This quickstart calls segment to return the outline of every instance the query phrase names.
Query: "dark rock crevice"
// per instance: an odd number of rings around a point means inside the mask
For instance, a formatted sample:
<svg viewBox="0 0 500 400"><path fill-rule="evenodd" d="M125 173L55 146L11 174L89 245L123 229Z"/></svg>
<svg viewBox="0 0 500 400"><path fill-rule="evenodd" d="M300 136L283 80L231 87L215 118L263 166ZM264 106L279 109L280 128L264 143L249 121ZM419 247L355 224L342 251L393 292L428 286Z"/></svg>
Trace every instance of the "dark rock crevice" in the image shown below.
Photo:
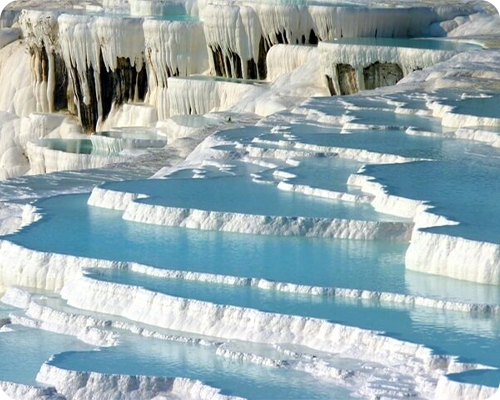
<svg viewBox="0 0 500 400"><path fill-rule="evenodd" d="M113 70L107 70L101 53L99 59L99 68L97 76L94 69L91 65L86 69L84 82L80 81L78 72L74 66L72 66L71 76L73 85L73 91L77 101L78 114L84 131L88 133L94 132L100 117L105 120L111 111L113 104L120 105L130 101L144 101L148 90L148 82L146 68L145 64L139 71L133 66L128 58L117 58L117 68ZM85 99L85 91L89 97ZM83 85L87 85L84 90ZM97 97L99 92L100 98Z"/></svg>
<svg viewBox="0 0 500 400"><path fill-rule="evenodd" d="M363 69L364 84L366 90L371 90L382 87L395 85L396 83L404 77L403 71L399 65L395 63L381 63L377 61Z"/></svg>
<svg viewBox="0 0 500 400"><path fill-rule="evenodd" d="M359 92L359 86L357 77L355 69L351 65L347 64L337 64L336 68L338 80L341 95L346 95L355 93Z"/></svg>
<svg viewBox="0 0 500 400"><path fill-rule="evenodd" d="M326 81L327 81L327 85L329 92L331 96L335 96L336 94L332 77L328 76L330 75L325 75Z"/></svg>

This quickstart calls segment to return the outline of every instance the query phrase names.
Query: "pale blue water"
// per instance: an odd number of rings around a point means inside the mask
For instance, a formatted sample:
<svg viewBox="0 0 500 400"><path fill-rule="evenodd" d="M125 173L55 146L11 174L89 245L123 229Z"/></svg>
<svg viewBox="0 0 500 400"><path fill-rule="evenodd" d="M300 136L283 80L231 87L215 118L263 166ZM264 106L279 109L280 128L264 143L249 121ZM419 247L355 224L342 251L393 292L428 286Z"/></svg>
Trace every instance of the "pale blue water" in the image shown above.
<svg viewBox="0 0 500 400"><path fill-rule="evenodd" d="M69 369L87 371L90 365L93 371L104 373L115 373L136 375L175 376L201 380L213 387L223 388L222 394L241 396L251 399L320 399L345 400L350 398L347 390L337 387L331 383L312 378L309 374L283 369L260 366L252 363L229 359L215 355L215 348L160 340L123 335L122 343L117 347L105 348L98 352L68 352L56 355L50 364Z"/></svg>
<svg viewBox="0 0 500 400"><path fill-rule="evenodd" d="M78 154L91 154L93 148L91 139L41 139L38 141L38 145L53 150L62 151L62 152Z"/></svg>
<svg viewBox="0 0 500 400"><path fill-rule="evenodd" d="M395 154L403 157L441 159L445 158L456 157L464 153L465 149L480 146L470 142L453 139L448 139L440 137L430 137L406 134L403 130L380 130L362 131L345 134L330 134L311 132L296 137L298 142L313 145L354 149L365 149L374 152L386 154ZM280 134L262 134L260 138L271 141L277 141L286 139Z"/></svg>
<svg viewBox="0 0 500 400"><path fill-rule="evenodd" d="M301 163L298 167L281 168L285 171L296 175L296 177L287 179L287 181L294 184L311 185L316 188L324 189L342 192L347 192L360 194L360 191L353 187L348 186L346 183L350 175L359 171L363 164L359 162L351 160L336 157L332 158L326 157L316 157L312 158L297 159Z"/></svg>
<svg viewBox="0 0 500 400"><path fill-rule="evenodd" d="M407 243L401 243L259 236L171 228L123 221L119 212L86 206L88 194L49 197L35 203L45 218L7 239L26 247L43 251L122 261L133 261L161 268L258 278L309 285L352 288L420 295L434 298L500 304L500 288L406 271L403 264ZM351 134L340 134L340 128L309 124L291 124L286 132L270 133L270 127L235 129L216 134L224 139L249 145L255 137L272 141L287 140L322 145L365 149L414 157L432 158L437 161L394 165L368 166L365 171L387 186L390 193L431 201L443 215L461 220L462 225L451 228L432 228L483 240L500 240L500 232L494 223L499 220L496 202L500 194L498 179L500 152L481 144L450 139L409 136L403 130L407 125L439 133L443 131L435 120L411 116L395 116L387 111L350 110L360 123L377 125L383 122L398 129L390 130L356 131ZM252 308L270 312L321 318L343 324L382 331L389 336L429 346L438 353L457 355L462 360L500 367L500 317L487 314L470 314L396 304L287 294L250 288L153 278L133 273L92 270L93 278L140 286L179 297ZM97 352L66 352L57 356L52 363L62 367L103 372L192 377L224 389L224 393L256 398L278 398L284 392L287 398L324 398L347 399L347 394L333 385L313 379L305 374L262 367L214 356L214 349L142 338L125 334L120 346ZM181 171L164 180L140 180L104 184L107 188L148 194L151 198L142 201L170 206L270 215L359 218L378 220L392 218L375 213L369 206L323 200L277 190L274 186L254 183L249 175L256 172L273 182L273 171L225 159L226 166L209 166ZM316 157L301 160L299 167L288 166L274 159L279 169L298 175L289 182L333 190L353 192L346 184L349 174L357 172L362 163L334 158ZM51 195L67 185L68 190L80 190L108 177L121 180L125 175L109 170L94 178L84 175L72 182L70 173L49 176L46 180L33 177L21 178L0 186L0 197L36 195L37 191ZM74 348L63 340L58 341L62 348L52 346L52 340L35 331L25 336L33 366L27 374L18 373L19 380L32 382L34 371L47 356L34 350L43 345L51 354ZM498 386L498 378L495 371L451 376L455 379ZM352 98L350 103L368 108L372 103ZM22 353L23 349L4 341L9 346ZM0 370L0 380L11 372ZM189 179L195 174L206 179ZM235 148L225 146L220 152Z"/></svg>
<svg viewBox="0 0 500 400"><path fill-rule="evenodd" d="M357 287L374 290L405 290L404 279L404 254L408 244L402 243L263 236L192 230L149 225L124 221L121 217L122 213L86 206L88 195L56 196L36 203L45 216L43 220L34 224L17 234L7 237L11 241L36 250L111 260L132 261L162 268L247 277L251 276L287 282L326 286Z"/></svg>
<svg viewBox="0 0 500 400"><path fill-rule="evenodd" d="M142 203L174 207L271 216L297 216L317 218L333 218L377 221L381 220L390 221L397 221L402 219L376 212L371 205L351 203L319 198L315 198L299 193L278 190L275 186L257 183L247 176L229 176L206 179L180 179L146 180L130 182L121 182L101 185L103 188L126 192L132 190L150 197L138 201Z"/></svg>
<svg viewBox="0 0 500 400"><path fill-rule="evenodd" d="M0 332L0 352L1 356L0 365L0 380L33 385L37 385L36 376L42 364L48 360L55 354L72 349L76 351L86 351L91 349L91 346L84 344L74 337L15 325L10 327L12 331L4 332Z"/></svg>
<svg viewBox="0 0 500 400"><path fill-rule="evenodd" d="M486 315L473 315L450 311L437 311L431 308L381 305L377 302L361 301L338 298L327 298L320 296L295 295L251 288L212 284L202 284L195 282L155 278L129 272L114 272L95 270L90 272L90 276L96 279L143 287L149 290L179 297L200 300L222 305L226 304L280 314L287 314L324 319L332 322L374 330L383 331L386 335L410 342L423 344L433 349L438 354L458 355L462 361L473 361L500 367L500 359L498 355L500 351L500 318L491 319ZM496 328L495 334L481 324L481 320L493 323ZM460 325L456 326L449 322L460 321ZM442 324L443 319L449 323ZM470 325L475 328L466 328Z"/></svg>
<svg viewBox="0 0 500 400"><path fill-rule="evenodd" d="M476 240L500 243L500 229L497 222L500 217L500 212L497 199L500 195L500 182L498 178L500 171L500 158L483 156L470 153L468 163L463 160L452 161L420 162L391 166L387 165L371 166L367 167L366 174L376 177L377 181L387 186L390 193L410 198L429 201L434 207L434 212L461 223L459 225L433 228L427 229L434 232L441 232Z"/></svg>
<svg viewBox="0 0 500 400"><path fill-rule="evenodd" d="M268 238L255 235L242 235L194 231L136 224L121 220L120 213L87 207L85 195L55 197L38 203L46 218L14 236L12 240L25 246L43 250L110 259L131 260L156 266L230 275L261 277L281 281L317 285L408 292L404 268L404 251L407 246L381 242L359 242L293 238ZM497 365L496 350L500 343L489 316L469 316L462 313L445 312L423 308L388 307L362 302L289 295L245 288L168 280L160 280L129 273L115 273L110 280L137 285L182 297L255 308L267 311L317 317L344 324L385 331L388 335L417 343L424 343L440 353L460 355L462 360ZM75 355L73 362L86 362ZM128 354L116 357L117 364ZM425 277L428 284L433 280L433 276ZM482 326L479 322L484 317L486 325ZM472 285L479 291L482 285ZM119 354L119 350L111 350L112 354ZM60 364L69 368L75 365ZM494 327L500 323L495 318ZM459 321L456 326L449 321ZM471 346L462 346L465 341Z"/></svg>
<svg viewBox="0 0 500 400"><path fill-rule="evenodd" d="M485 93L486 97L477 97L477 93L473 93L471 94L476 97L450 99L450 98L443 99L439 101L442 104L449 105L454 107L453 112L457 114L474 115L474 116L494 118L500 118L498 110L498 106L500 99L500 95L496 94L491 94Z"/></svg>
<svg viewBox="0 0 500 400"><path fill-rule="evenodd" d="M405 128L412 127L417 130L442 133L451 129L442 127L440 121L434 118L423 117L411 114L398 114L391 111L379 110L373 110L361 109L359 110L349 110L349 114L356 118L353 122L367 125L386 126L402 130Z"/></svg>
<svg viewBox="0 0 500 400"><path fill-rule="evenodd" d="M362 37L360 38L345 38L335 39L333 43L343 44L372 46L395 47L399 47L436 50L460 51L481 50L482 46L472 43L462 42L454 40L449 40L426 38L416 38L412 39L402 38L378 38Z"/></svg>

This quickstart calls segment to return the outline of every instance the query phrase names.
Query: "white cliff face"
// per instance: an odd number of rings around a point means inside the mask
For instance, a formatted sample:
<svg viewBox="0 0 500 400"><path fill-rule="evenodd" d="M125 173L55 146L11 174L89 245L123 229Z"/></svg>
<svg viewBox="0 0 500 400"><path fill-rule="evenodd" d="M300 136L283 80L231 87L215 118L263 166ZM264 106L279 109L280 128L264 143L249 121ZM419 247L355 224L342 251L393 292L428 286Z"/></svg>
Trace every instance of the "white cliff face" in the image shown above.
<svg viewBox="0 0 500 400"><path fill-rule="evenodd" d="M157 108L159 118L163 120L171 114L169 105L167 81L169 77L180 76L187 76L202 73L208 70L208 62L204 31L200 22L165 21L159 20L145 20L143 25L145 40L145 57L148 74L148 102Z"/></svg>
<svg viewBox="0 0 500 400"><path fill-rule="evenodd" d="M417 230L413 233L411 244L406 255L406 267L411 270L422 271L464 280L489 284L500 284L500 246L497 244L481 242L435 233ZM476 268L471 268L472 264Z"/></svg>
<svg viewBox="0 0 500 400"><path fill-rule="evenodd" d="M19 117L23 117L27 116L32 112L36 111L36 100L31 83L30 58L21 42L17 41L0 50L0 86L2 90L0 92L0 110L13 114Z"/></svg>
<svg viewBox="0 0 500 400"><path fill-rule="evenodd" d="M224 111L229 109L238 103L243 102L245 98L251 97L255 93L263 92L261 88L250 83L241 82L221 81L209 78L200 77L182 78L168 78L167 104L168 102L168 115L173 116L180 115L203 114L219 111Z"/></svg>
<svg viewBox="0 0 500 400"><path fill-rule="evenodd" d="M182 76L207 70L208 62L203 30L200 23L195 21L172 21L136 18L118 18L114 16L94 16L82 14L65 14L50 12L37 12L29 10L21 13L20 22L24 36L28 39L26 43L32 54L32 74L39 111L52 111L67 107L70 111L78 114L85 131L93 131L104 123L113 106L128 102L146 101L157 108L160 118L168 117L168 103L166 98L167 78L171 76ZM70 103L63 104L67 97Z"/></svg>
<svg viewBox="0 0 500 400"><path fill-rule="evenodd" d="M285 45L279 44L271 47L266 57L267 73L267 80L273 82L281 76L290 72L303 65L317 54L317 48L312 46Z"/></svg>
<svg viewBox="0 0 500 400"><path fill-rule="evenodd" d="M261 27L256 13L251 7L235 5L231 6L215 5L210 5L204 8L201 18L204 22L204 30L208 48L211 53L210 62L211 72L216 75L234 78L257 79L255 78L265 79L265 72L258 68L263 64L259 60L265 55L261 49ZM235 30L239 35L234 35Z"/></svg>
<svg viewBox="0 0 500 400"><path fill-rule="evenodd" d="M368 8L364 6L335 4L326 6L320 5L297 6L293 5L266 4L242 1L233 4L229 7L221 4L209 4L204 7L201 13L210 54L210 65L212 72L220 76L239 78L265 79L267 75L265 61L267 51L275 44L316 44L320 42L342 37L396 37L419 36L428 34L432 23L453 18L464 13L460 6L454 7L450 5L442 7L424 6L418 9L413 9L409 18L408 10L402 3L395 7L384 7ZM231 34L237 29L239 34L236 38Z"/></svg>
<svg viewBox="0 0 500 400"><path fill-rule="evenodd" d="M58 18L61 53L68 70L74 93L79 116L83 126L88 130L97 127L107 116L114 102L119 104L128 101L137 101L145 96L146 75L144 63L144 33L142 27L142 21L137 19L121 19L110 17L90 17L64 14Z"/></svg>
<svg viewBox="0 0 500 400"><path fill-rule="evenodd" d="M19 24L23 32L23 36L25 43L31 54L31 72L33 91L36 98L37 111L42 112L52 112L56 111L56 103L64 103L66 93L63 87L57 94L58 98L56 100L56 87L66 75L66 71L59 70L64 67L59 57L59 47L58 26L57 21L59 14L58 12L30 11L32 12L21 12L19 19ZM56 76L56 69L60 76L58 83ZM58 108L63 106L63 104L58 104Z"/></svg>

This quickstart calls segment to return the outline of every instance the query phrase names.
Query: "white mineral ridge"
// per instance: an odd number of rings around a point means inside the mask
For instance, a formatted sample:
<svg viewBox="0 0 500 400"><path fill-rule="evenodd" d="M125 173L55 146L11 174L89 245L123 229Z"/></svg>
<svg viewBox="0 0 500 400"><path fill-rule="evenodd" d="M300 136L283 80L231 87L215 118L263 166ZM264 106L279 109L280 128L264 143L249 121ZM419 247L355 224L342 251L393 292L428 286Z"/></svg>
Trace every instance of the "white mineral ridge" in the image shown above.
<svg viewBox="0 0 500 400"><path fill-rule="evenodd" d="M378 335L376 332L335 324L320 319L268 313L256 310L174 297L136 287L97 281L84 277L73 281L63 288L60 295L67 300L69 305L90 311L106 313L121 316L139 322L164 328L223 338L265 343L285 343L307 346L317 350L347 354L356 357L387 362L389 352L391 363L398 359L410 357L415 361L411 363L416 371L432 374L434 369L439 365L447 367L450 361L434 355L426 347Z"/></svg>
<svg viewBox="0 0 500 400"><path fill-rule="evenodd" d="M254 92L261 93L262 88L253 84L241 81L219 80L215 78L205 77L172 77L168 79L168 84L167 99L169 112L168 116L199 114L204 114L214 111L224 111L229 109L240 102L245 102L245 98L252 96Z"/></svg>
<svg viewBox="0 0 500 400"><path fill-rule="evenodd" d="M27 249L10 244L14 247L10 251L17 249L19 256L23 256L20 264L29 267L23 270L23 275L16 275L15 267L10 271L11 276L10 285L22 285L42 289L55 287L58 292L63 286L51 284L51 275L62 269L61 265L67 265L69 278L64 279L63 285L79 277L85 268L98 268L118 270L128 270L137 273L164 279L178 279L190 281L203 282L236 286L248 286L261 289L287 293L326 296L364 300L376 301L404 306L420 306L464 312L500 313L499 306L483 303L472 303L440 300L426 297L375 291L303 285L272 281L260 278L250 278L185 271L160 269L153 267L136 263L114 262L102 260L45 253ZM2 302L21 308L28 309L31 303L31 295L26 290L10 286L2 298ZM39 279L33 283L33 273ZM37 319L41 318L36 315L29 315ZM0 254L4 255L8 254L8 250ZM43 273L49 276L42 277Z"/></svg>
<svg viewBox="0 0 500 400"><path fill-rule="evenodd" d="M0 381L0 400L66 400L66 397L60 394L52 387L40 387L20 384L9 382Z"/></svg>
<svg viewBox="0 0 500 400"><path fill-rule="evenodd" d="M145 44L146 64L148 72L148 97L147 101L157 109L159 119L164 120L172 114L169 102L168 78L174 76L187 76L205 72L208 68L208 60L204 33L201 22L162 21L158 20L145 20L143 24Z"/></svg>
<svg viewBox="0 0 500 400"><path fill-rule="evenodd" d="M379 212L406 218L412 219L415 224L414 229L436 226L453 225L457 223L446 218L429 212L432 208L424 201L410 199L390 194L383 185L376 182L374 178L363 174L363 167L360 172L355 174L351 174L348 179L348 184L359 187L365 193L369 194L374 197L370 204Z"/></svg>
<svg viewBox="0 0 500 400"><path fill-rule="evenodd" d="M207 45L210 48L220 48L224 55L228 55L232 52L239 56L241 60L242 78L249 78L248 67L247 61L252 59L257 63L259 59L259 47L262 34L260 25L256 12L249 6L244 5L228 4L221 5L215 4L208 4L201 13L201 17L204 22L203 26ZM233 58L229 55L228 59L231 65L231 69L234 73L236 69ZM210 56L210 68L211 72L215 72L215 66ZM233 32L238 32L237 36ZM238 76L232 76L234 79Z"/></svg>
<svg viewBox="0 0 500 400"><path fill-rule="evenodd" d="M411 242L406 254L405 264L407 269L423 272L447 276L452 278L481 283L499 285L500 281L500 245L496 244L471 240L437 233L421 231L417 229L413 232Z"/></svg>
<svg viewBox="0 0 500 400"><path fill-rule="evenodd" d="M282 141L274 142L256 138L253 143L261 145L279 145L283 147L279 148L272 148L258 147L251 145L239 145L238 147L246 150L249 156L257 158L274 158L281 159L300 158L308 156L313 156L321 154L326 154L332 156L336 156L361 162L373 164L382 164L403 163L419 160L417 159L404 157L392 154L374 152L363 149L346 148L316 145L298 142Z"/></svg>
<svg viewBox="0 0 500 400"><path fill-rule="evenodd" d="M496 36L500 35L500 17L497 15L474 14L467 17L456 17L454 27L448 34L447 37L462 37L473 36L471 37L482 35ZM498 7L498 2L496 2Z"/></svg>
<svg viewBox="0 0 500 400"><path fill-rule="evenodd" d="M8 288L4 295L1 297L0 301L5 304L13 306L18 308L27 309L32 301L32 295L27 291L17 287L13 286Z"/></svg>
<svg viewBox="0 0 500 400"><path fill-rule="evenodd" d="M150 127L154 127L158 120L158 109L150 105L139 103L127 103L120 106L113 105L109 114L105 121L101 122L97 128L97 131L102 131L111 130L116 127L135 127L139 128Z"/></svg>
<svg viewBox="0 0 500 400"><path fill-rule="evenodd" d="M85 400L92 398L118 398L126 400L145 399L170 399L175 400L179 399L220 400L241 400L241 398L221 395L218 389L208 386L199 381L182 378L172 378L102 374L94 372L81 372L65 370L48 364L43 364L37 376L37 381L54 387L68 399Z"/></svg>
<svg viewBox="0 0 500 400"><path fill-rule="evenodd" d="M372 204L377 211L414 219L415 226L411 236L410 245L406 253L405 265L407 269L481 283L500 284L500 245L496 244L471 240L444 234L422 231L422 228L451 225L456 225L456 222L431 212L432 208L422 201L408 199L387 193L384 187L365 175L352 174L347 183L361 187L363 191L374 196ZM474 268L469 267L474 264Z"/></svg>
<svg viewBox="0 0 500 400"><path fill-rule="evenodd" d="M127 208L130 203L139 198L143 198L146 196L139 194L135 193L123 192L115 191L99 187L95 187L92 192L87 202L87 204L91 206L123 211Z"/></svg>
<svg viewBox="0 0 500 400"><path fill-rule="evenodd" d="M237 286L246 286L279 292L354 299L376 301L404 306L419 306L464 312L495 313L500 313L500 306L492 304L449 301L403 294L367 290L303 285L284 282L278 282L260 278L241 277L197 272L162 269L135 263L128 263L126 268L133 272L163 279L174 279Z"/></svg>
<svg viewBox="0 0 500 400"><path fill-rule="evenodd" d="M25 309L25 315L21 316L17 315L11 315L11 323L25 326L77 337L80 341L93 345L103 347L113 346L117 344L118 333L104 328L111 325L110 321L104 321L88 316L81 314L73 314L43 306L32 300L30 293L21 289L14 287L10 287L2 298L1 302L17 307Z"/></svg>
<svg viewBox="0 0 500 400"><path fill-rule="evenodd" d="M298 193L302 193L310 196L350 202L357 203L365 203L369 204L373 201L373 197L366 195L358 195L342 192L333 191L324 189L316 188L306 185L292 184L284 181L280 181L276 188L281 190L294 192Z"/></svg>
<svg viewBox="0 0 500 400"><path fill-rule="evenodd" d="M12 286L20 286L58 292L66 284L72 280L81 276L83 268L107 267L108 268L121 268L122 263L109 261L92 259L51 253L40 252L24 248L5 240L0 240L0 288L6 288Z"/></svg>
<svg viewBox="0 0 500 400"><path fill-rule="evenodd" d="M376 221L369 221L322 218L275 216L254 215L229 212L222 212L161 206L135 202L130 202L123 216L125 220L158 225L186 227L192 229L210 230L268 235L298 236L370 240L409 240L410 234L413 227L413 223Z"/></svg>
<svg viewBox="0 0 500 400"><path fill-rule="evenodd" d="M35 208L29 204L25 205L10 203L0 202L0 235L5 235L14 233L36 221L40 219L40 215L36 213Z"/></svg>
<svg viewBox="0 0 500 400"><path fill-rule="evenodd" d="M459 6L455 7L449 5L442 7L426 6L414 11L408 19L408 10L403 7L380 7L376 8L358 7L340 4L331 4L329 8L321 5L267 4L243 1L230 4L207 4L201 12L201 17L204 22L205 35L209 48L221 50L223 57L228 57L233 73L235 69L232 55L236 54L242 61L242 77L248 77L247 61L253 59L256 64L259 59L260 42L265 40L269 46L280 43L279 34L287 44L299 44L309 39L310 31L314 29L317 37L324 41L340 37L361 37L368 36L393 37L420 36L429 32L432 23L441 20L449 20L464 13ZM234 30L240 33L234 36ZM216 66L211 65L212 72Z"/></svg>

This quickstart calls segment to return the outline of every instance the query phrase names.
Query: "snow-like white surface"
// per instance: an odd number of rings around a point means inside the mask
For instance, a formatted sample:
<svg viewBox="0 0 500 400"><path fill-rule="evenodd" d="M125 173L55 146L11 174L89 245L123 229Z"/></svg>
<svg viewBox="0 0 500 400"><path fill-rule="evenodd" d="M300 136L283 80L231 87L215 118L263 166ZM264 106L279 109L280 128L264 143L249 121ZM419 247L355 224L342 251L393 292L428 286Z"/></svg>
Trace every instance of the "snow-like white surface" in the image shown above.
<svg viewBox="0 0 500 400"><path fill-rule="evenodd" d="M118 398L126 400L143 399L176 399L225 400L239 400L240 398L232 396L227 396L220 394L218 389L206 385L199 381L182 378L173 378L117 375L101 374L93 372L79 372L65 370L45 363L37 376L37 381L54 387L68 399L78 399L85 400L91 398Z"/></svg>
<svg viewBox="0 0 500 400"><path fill-rule="evenodd" d="M96 281L86 278L71 283L63 289L62 294L68 301L70 305L88 310L120 315L132 320L169 329L180 330L198 334L206 334L228 340L240 340L264 343L274 343L292 346L306 346L313 351L323 351L368 362L382 362L384 366L383 375L394 373L393 367L400 373L417 376L417 390L428 391L427 385L432 386L431 380L439 378L445 372L450 373L479 368L481 366L457 363L453 358L433 355L424 347L379 335L375 332L339 325L317 319L265 313L256 310L179 298L148 291L141 288ZM217 350L220 355L281 368L302 368L312 374L346 379L353 375L348 370L329 367L321 362L304 364L298 363L291 366L267 357L223 347ZM143 312L145 306L149 312ZM399 386L398 393L403 389ZM386 387L383 392L388 393ZM411 392L416 389L407 389Z"/></svg>
<svg viewBox="0 0 500 400"><path fill-rule="evenodd" d="M199 301L179 298L159 293L151 292L141 288L97 281L87 278L81 278L64 287L61 294L68 302L72 306L91 311L95 311L124 316L132 320L170 329L214 336L226 339L235 339L267 343L278 343L282 342L299 345L304 345L317 350L341 352L351 352L362 358L364 354L369 357L384 357L391 351L397 357L414 357L429 368L436 360L425 347L377 335L375 332L339 325L317 319L274 314L227 305L223 306ZM149 311L145 314L144 307Z"/></svg>
<svg viewBox="0 0 500 400"><path fill-rule="evenodd" d="M55 310L45 306L40 305L33 301L29 293L15 287L8 289L6 293L1 299L3 303L25 309L25 316L12 315L10 318L12 324L27 326L31 328L40 329L67 335L71 335L76 337L83 342L102 347L112 346L117 344L118 333L105 328L110 324L106 321L101 321L89 316L78 314L72 314L62 311Z"/></svg>
<svg viewBox="0 0 500 400"><path fill-rule="evenodd" d="M0 400L16 400L20 399L27 400L66 400L66 397L60 394L52 387L41 387L25 385L9 382L0 381Z"/></svg>
<svg viewBox="0 0 500 400"><path fill-rule="evenodd" d="M91 90L96 90L100 131L129 126L157 128L183 158L210 128L211 123L189 124L168 116L226 110L233 113L214 118L214 125L247 112L263 116L282 111L282 115L262 121L262 125L277 125L308 120L336 125L346 131L368 128L353 119L351 109L331 99L306 102L291 115L285 113L308 97L328 94L323 77L337 62L353 65L358 71L375 62L400 64L406 77L398 87L376 92L387 109L400 113L435 116L445 126L459 129L446 135L500 147L498 134L487 129L500 126L499 118L458 113L433 94L416 109L399 96L398 91L435 89L460 86L481 91L498 87L499 51L460 54L428 50L344 46L323 43L317 48L300 45L308 41L311 28L321 40L342 36L395 36L430 32L458 37L498 34L498 17L471 13L472 7L449 1L438 4L428 1L408 18L409 2L397 1L375 7L275 4L244 1L184 2L132 0L108 0L100 4L89 2L78 7L91 11L114 8L139 17L175 11L200 16L202 20L170 21L159 19L60 14L64 11L25 11L19 23L25 35L24 41L5 45L19 33L16 29L0 32L0 82L0 178L55 170L98 167L123 158L72 155L41 148L32 143L41 138L74 138L81 132L74 118L54 114L54 55L61 54L71 72L71 78L83 83L84 103L92 101ZM292 365L273 357L225 343L217 348L217 355L278 368L292 368L328 379L356 383L355 393L364 398L405 396L442 399L485 399L495 393L493 388L456 383L441 375L479 367L456 362L451 356L435 356L426 347L317 319L273 314L255 310L173 297L135 287L102 282L83 276L83 269L92 267L131 271L154 277L241 286L287 294L376 301L383 307L407 308L409 317L418 319L418 307L494 316L500 312L497 304L470 303L409 294L294 284L263 279L166 270L125 262L114 262L32 251L3 240L0 244L0 291L5 292L2 301L25 310L11 317L16 324L73 335L96 346L116 345L115 328L170 340L201 343L203 335L214 335L213 339L258 341L282 346L308 346L316 351L338 352L368 366L364 371L340 367L319 356ZM237 144L234 152L215 151L214 146L234 143L208 138L181 166L159 170L158 177L193 166L204 177L203 167L223 168L230 156L264 168L276 168L272 178L281 181L276 189L353 203L371 203L378 211L412 219L413 224L262 216L163 207L141 203L141 193L120 193L96 187L89 200L89 205L125 211L124 218L139 222L235 232L356 239L393 239L411 241L405 260L408 269L490 284L500 284L500 250L497 244L478 242L420 230L425 227L456 224L434 213L428 204L393 195L361 172L351 175L347 183L363 190L363 194L346 193L287 182L295 176L279 168L284 162L296 166L300 157L324 155L371 163L402 163L417 160L389 154L337 147L315 146L293 141L254 140L252 144ZM201 382L174 378L129 377L67 371L45 364L39 375L39 380L58 389L41 389L0 382L0 394L16 398L81 398L115 396L122 398L227 399ZM127 59L137 71L146 66L149 90L144 104L133 101L113 108L105 121L101 103L100 72L117 70L119 58ZM211 52L221 53L230 75L250 76L251 60L257 65L267 51L267 84L179 77L216 70ZM33 207L3 204L0 208L0 234L9 234L41 217ZM33 288L61 292L71 305L90 311L110 313L109 322L83 313L64 311L38 303L30 292ZM23 46L47 50L48 77L40 75L43 62L36 50L31 57ZM155 331L155 326L182 331L176 337ZM461 323L434 315L438 327ZM110 151L116 142L101 137L94 140ZM409 127L407 133L418 135L439 135ZM370 372L372 361L385 367ZM417 66L430 68L410 74ZM47 3L47 10L56 8L57 4ZM133 321L112 320L120 316ZM22 1L28 9L34 3ZM479 336L486 323L476 330ZM471 330L464 321L463 331ZM496 42L489 37L486 46ZM140 323L152 324L147 330Z"/></svg>
<svg viewBox="0 0 500 400"><path fill-rule="evenodd" d="M109 261L89 259L84 258L39 252L23 248L8 241L2 240L0 243L0 289L4 289L11 286L21 286L35 288L52 291L59 291L66 283L82 275L82 268L88 268L97 267L109 264L121 264Z"/></svg>
<svg viewBox="0 0 500 400"><path fill-rule="evenodd" d="M126 159L117 155L110 155L78 154L54 150L29 142L27 146L27 155L30 161L30 174L40 174L66 170L72 170L96 168L102 167L109 164L117 163Z"/></svg>
<svg viewBox="0 0 500 400"><path fill-rule="evenodd" d="M318 51L316 47L310 46L284 45L279 44L272 47L267 54L266 61L268 74L267 75L267 80L274 81L281 76L292 71L305 63L316 55Z"/></svg>
<svg viewBox="0 0 500 400"><path fill-rule="evenodd" d="M204 114L213 111L225 111L256 91L261 91L259 87L250 83L225 81L207 78L176 78L168 78L168 88L167 95L168 111L167 116L198 114Z"/></svg>
<svg viewBox="0 0 500 400"><path fill-rule="evenodd" d="M176 21L145 20L143 24L145 47L145 55L148 71L149 93L149 103L157 108L159 119L166 119L171 115L169 102L168 78L174 76L187 76L193 74L205 72L208 68L208 61L204 33L201 23L191 23Z"/></svg>

